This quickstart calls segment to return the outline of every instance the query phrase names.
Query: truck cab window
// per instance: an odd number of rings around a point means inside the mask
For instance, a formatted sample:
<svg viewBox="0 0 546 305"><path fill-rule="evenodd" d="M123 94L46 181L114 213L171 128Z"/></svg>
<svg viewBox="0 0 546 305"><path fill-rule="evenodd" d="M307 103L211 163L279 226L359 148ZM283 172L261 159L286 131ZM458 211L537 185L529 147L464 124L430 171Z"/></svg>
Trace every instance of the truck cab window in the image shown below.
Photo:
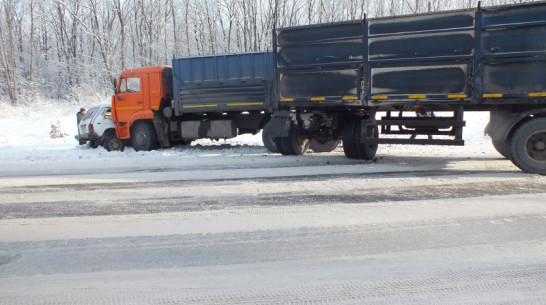
<svg viewBox="0 0 546 305"><path fill-rule="evenodd" d="M129 93L140 92L140 78L136 77L132 77L134 78L125 78L121 80L120 91L120 93Z"/></svg>

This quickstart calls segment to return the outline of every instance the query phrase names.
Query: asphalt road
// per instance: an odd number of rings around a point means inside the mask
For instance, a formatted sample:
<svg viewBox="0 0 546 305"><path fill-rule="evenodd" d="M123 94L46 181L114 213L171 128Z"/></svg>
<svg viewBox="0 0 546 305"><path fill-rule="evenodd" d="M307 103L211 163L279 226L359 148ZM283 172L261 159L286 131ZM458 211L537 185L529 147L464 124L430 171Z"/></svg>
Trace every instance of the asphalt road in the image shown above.
<svg viewBox="0 0 546 305"><path fill-rule="evenodd" d="M76 169L68 173L52 173L44 169L24 169L0 180L0 304L364 304L544 304L546 292L546 178L522 173L502 159L471 159L449 160L434 158L419 162L411 158L395 163L388 157L376 163L356 162L334 156L322 158L260 158L251 162L233 162L228 166L190 164L173 166L98 168L91 172Z"/></svg>

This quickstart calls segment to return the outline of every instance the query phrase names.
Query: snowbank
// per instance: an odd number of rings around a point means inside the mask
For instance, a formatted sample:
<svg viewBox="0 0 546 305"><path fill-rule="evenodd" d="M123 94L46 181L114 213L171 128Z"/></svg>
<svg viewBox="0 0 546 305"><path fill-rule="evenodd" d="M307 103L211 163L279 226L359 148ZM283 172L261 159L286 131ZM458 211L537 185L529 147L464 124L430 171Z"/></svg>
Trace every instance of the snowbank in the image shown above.
<svg viewBox="0 0 546 305"><path fill-rule="evenodd" d="M82 168L91 167L98 162L110 164L114 166L133 166L137 164L170 164L182 162L191 162L197 158L205 158L227 164L236 159L249 157L256 158L263 158L275 156L282 157L278 154L272 154L262 145L261 134L240 136L233 139L214 141L206 139L196 141L189 146L180 146L148 152L137 152L129 147L123 152L108 152L102 148L93 149L87 145L79 146L74 137L77 133L75 113L80 109L78 105L57 105L45 103L40 106L40 111L26 107L13 108L4 104L0 110L3 115L0 119L0 164L5 169L27 168L47 166L59 171L76 167ZM383 156L469 158L499 158L500 156L493 148L488 137L483 132L490 115L485 112L469 112L464 114L468 126L464 129L465 147L400 145L380 145L378 152L379 163ZM66 136L58 138L50 138L51 125L59 123L60 129ZM343 157L343 150L339 148L334 152L327 154L310 153L310 155L317 156L333 155Z"/></svg>

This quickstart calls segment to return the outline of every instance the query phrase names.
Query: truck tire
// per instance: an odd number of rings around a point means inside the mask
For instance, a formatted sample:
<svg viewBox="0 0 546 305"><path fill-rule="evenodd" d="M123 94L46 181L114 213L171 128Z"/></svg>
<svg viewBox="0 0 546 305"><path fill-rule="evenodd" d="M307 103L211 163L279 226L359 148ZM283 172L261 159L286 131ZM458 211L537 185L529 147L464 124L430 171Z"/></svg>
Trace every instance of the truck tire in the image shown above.
<svg viewBox="0 0 546 305"><path fill-rule="evenodd" d="M516 129L512 137L510 143L510 151L512 158L512 162L518 167L525 172L546 175L546 118L534 118L524 123Z"/></svg>
<svg viewBox="0 0 546 305"><path fill-rule="evenodd" d="M99 141L95 140L90 140L90 146L95 149L99 147L100 145Z"/></svg>
<svg viewBox="0 0 546 305"><path fill-rule="evenodd" d="M342 137L343 141L343 149L345 154L347 158L354 159L358 159L359 157L357 150L355 139L355 131L356 127L357 119L353 118L346 119L344 124Z"/></svg>
<svg viewBox="0 0 546 305"><path fill-rule="evenodd" d="M509 144L505 141L498 140L492 139L492 142L493 146L497 152L498 152L503 156L508 159L511 159L510 152Z"/></svg>
<svg viewBox="0 0 546 305"><path fill-rule="evenodd" d="M310 142L307 138L300 137L297 126L292 124L289 131L289 135L286 137L279 137L274 139L277 147L280 153L284 155L302 155L308 150Z"/></svg>
<svg viewBox="0 0 546 305"><path fill-rule="evenodd" d="M375 157L378 148L378 144L371 144L361 143L361 129L362 119L353 117L346 120L343 131L343 147L346 157L353 159L373 160ZM369 128L369 133L368 137L377 138L378 136L378 131L377 126L373 128Z"/></svg>
<svg viewBox="0 0 546 305"><path fill-rule="evenodd" d="M324 141L316 139L312 139L310 142L310 149L317 153L326 152L330 152L334 150L339 146L340 142L340 140L334 139Z"/></svg>
<svg viewBox="0 0 546 305"><path fill-rule="evenodd" d="M275 153L279 153L279 150L273 138L270 134L271 129L269 123L269 121L264 127L262 131L262 140L264 145L270 152Z"/></svg>
<svg viewBox="0 0 546 305"><path fill-rule="evenodd" d="M103 136L102 140L102 144L105 149L110 152L111 151L123 151L125 147L123 141L122 141L116 137L115 131L111 130L107 130Z"/></svg>
<svg viewBox="0 0 546 305"><path fill-rule="evenodd" d="M158 148L158 143L157 136L154 125L150 122L145 121L141 121L135 123L131 131L131 144L133 148L137 151L148 151Z"/></svg>

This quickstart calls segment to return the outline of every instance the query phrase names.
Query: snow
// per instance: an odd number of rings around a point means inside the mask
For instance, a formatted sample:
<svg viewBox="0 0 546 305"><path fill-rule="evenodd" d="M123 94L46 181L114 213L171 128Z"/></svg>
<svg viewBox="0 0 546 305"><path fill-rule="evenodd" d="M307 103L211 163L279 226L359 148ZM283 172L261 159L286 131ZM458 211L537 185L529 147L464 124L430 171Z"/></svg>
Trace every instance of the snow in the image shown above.
<svg viewBox="0 0 546 305"><path fill-rule="evenodd" d="M129 147L124 152L108 152L101 147L94 149L86 145L80 147L74 137L77 133L76 120L77 105L64 105L57 107L47 104L37 112L27 108L13 108L3 105L0 109L3 115L0 119L0 164L6 177L11 172L27 168L43 168L60 172L77 168L93 167L93 163L100 162L117 168L139 164L163 167L182 162L188 164L201 162L206 163L227 165L240 162L241 158L252 157L254 162L267 162L273 158L284 158L278 154L272 154L262 145L261 134L252 135L246 134L232 139L215 141L204 139L195 141L189 146L180 146L148 152L138 152ZM489 138L483 132L489 118L488 112L466 112L465 117L467 125L462 134L467 144L463 147L400 145L380 145L377 155L381 163L384 156L405 157L400 164L416 162L412 158L433 158L438 157L456 159L485 158L501 158L492 146ZM314 158L342 157L343 153L340 148L331 153L311 153L299 159L303 163ZM67 135L59 138L50 138L51 125L60 123L60 131Z"/></svg>

